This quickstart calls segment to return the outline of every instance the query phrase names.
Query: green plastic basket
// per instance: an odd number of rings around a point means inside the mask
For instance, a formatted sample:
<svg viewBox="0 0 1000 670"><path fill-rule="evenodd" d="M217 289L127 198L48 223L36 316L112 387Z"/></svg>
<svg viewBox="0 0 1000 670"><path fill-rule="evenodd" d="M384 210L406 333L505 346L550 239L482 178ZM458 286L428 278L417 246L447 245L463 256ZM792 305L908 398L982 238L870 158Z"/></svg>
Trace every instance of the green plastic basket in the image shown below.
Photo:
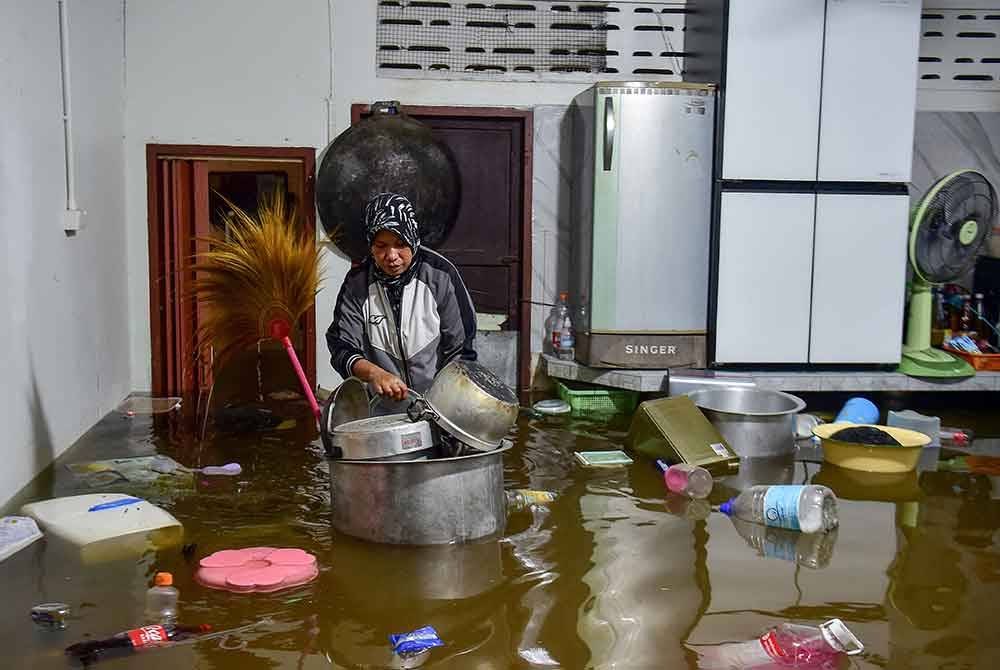
<svg viewBox="0 0 1000 670"><path fill-rule="evenodd" d="M566 380L556 380L559 397L569 404L574 415L601 413L606 414L628 414L634 412L638 404L639 392L610 388Z"/></svg>

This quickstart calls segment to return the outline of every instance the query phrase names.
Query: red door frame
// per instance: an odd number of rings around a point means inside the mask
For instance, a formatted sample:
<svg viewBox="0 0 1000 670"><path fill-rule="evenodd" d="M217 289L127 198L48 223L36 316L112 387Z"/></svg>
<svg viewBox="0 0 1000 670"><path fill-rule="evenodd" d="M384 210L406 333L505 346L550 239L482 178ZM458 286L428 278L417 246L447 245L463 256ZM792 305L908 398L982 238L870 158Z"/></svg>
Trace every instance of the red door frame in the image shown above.
<svg viewBox="0 0 1000 670"><path fill-rule="evenodd" d="M209 145L146 144L147 208L149 269L149 300L151 339L152 392L156 395L197 393L198 388L191 388L191 380L181 379L182 388L168 388L171 378L176 379L176 370L172 375L166 368L170 360L162 356L165 347L172 344L169 340L171 330L166 327L172 316L158 300L162 284L173 270L165 261L165 253L172 244L172 260L175 267L185 259L178 234L183 232L175 229L172 221L166 221L163 204L164 186L158 167L160 161L167 158L194 160L200 159L269 160L294 160L302 163L304 174L302 220L314 236L316 229L314 198L316 148L306 147L244 147ZM311 386L316 384L316 345L315 304L304 316L304 367ZM207 203L207 193L195 186L194 198L203 197ZM195 240L189 240L192 253Z"/></svg>
<svg viewBox="0 0 1000 670"><path fill-rule="evenodd" d="M412 116L429 116L480 119L519 119L523 122L522 153L522 218L520 235L521 239L521 268L519 306L518 359L518 394L522 402L526 402L530 394L531 384L530 362L531 358L531 297L532 275L532 219L533 111L513 108L485 107L399 105L399 111ZM371 113L371 104L357 103L351 105L351 124L355 125L365 116Z"/></svg>

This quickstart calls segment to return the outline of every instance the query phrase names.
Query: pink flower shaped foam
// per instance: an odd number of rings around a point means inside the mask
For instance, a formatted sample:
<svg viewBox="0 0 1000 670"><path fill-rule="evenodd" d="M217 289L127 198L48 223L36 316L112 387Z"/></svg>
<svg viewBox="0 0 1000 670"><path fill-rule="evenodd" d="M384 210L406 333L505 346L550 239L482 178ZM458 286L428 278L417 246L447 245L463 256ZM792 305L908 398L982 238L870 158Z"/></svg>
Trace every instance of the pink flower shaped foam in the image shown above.
<svg viewBox="0 0 1000 670"><path fill-rule="evenodd" d="M200 560L200 566L195 576L198 582L208 587L237 592L271 592L307 583L316 578L318 571L315 556L300 549L289 548L251 547L243 549L218 551Z"/></svg>

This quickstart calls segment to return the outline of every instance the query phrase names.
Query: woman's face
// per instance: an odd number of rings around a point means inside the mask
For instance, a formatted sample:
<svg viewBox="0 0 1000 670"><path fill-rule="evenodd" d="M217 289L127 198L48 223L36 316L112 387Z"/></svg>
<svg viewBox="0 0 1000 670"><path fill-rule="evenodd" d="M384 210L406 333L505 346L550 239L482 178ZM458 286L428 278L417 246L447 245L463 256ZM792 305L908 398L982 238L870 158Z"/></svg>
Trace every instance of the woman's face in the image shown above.
<svg viewBox="0 0 1000 670"><path fill-rule="evenodd" d="M371 254L376 264L382 272L392 277L398 276L405 272L411 265L413 257L413 250L399 237L394 233L388 230L381 230L374 237L371 248Z"/></svg>

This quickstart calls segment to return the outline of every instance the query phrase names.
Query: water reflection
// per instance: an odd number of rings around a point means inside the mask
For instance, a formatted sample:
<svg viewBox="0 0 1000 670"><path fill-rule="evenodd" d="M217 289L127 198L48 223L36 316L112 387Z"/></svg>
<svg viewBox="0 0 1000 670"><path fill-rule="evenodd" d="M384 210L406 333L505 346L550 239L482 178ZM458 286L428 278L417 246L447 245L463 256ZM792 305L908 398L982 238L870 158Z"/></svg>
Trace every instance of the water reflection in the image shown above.
<svg viewBox="0 0 1000 670"><path fill-rule="evenodd" d="M772 484L788 484L792 483L796 470L796 461L794 453L779 456L762 458L741 458L738 474L719 480L713 490L713 500L723 495L727 498L734 496L745 489L755 485Z"/></svg>
<svg viewBox="0 0 1000 670"><path fill-rule="evenodd" d="M322 597L338 604L336 616L324 617L328 626L321 636L329 657L343 667L416 667L425 663L437 667L506 668L510 634L504 606L499 607L490 593L503 583L501 548L498 541L427 547L404 547L373 544L338 535L328 561L331 566L331 578ZM409 631L426 625L434 627L446 646L415 658L402 659L391 653L387 635Z"/></svg>
<svg viewBox="0 0 1000 670"><path fill-rule="evenodd" d="M988 478L945 472L923 472L918 478L923 497L919 503L898 506L896 529L897 554L888 571L890 584L884 600L892 638L890 664L900 667L934 667L929 661L937 658L941 667L958 668L993 667L1000 654L1000 642L995 635L997 603L1000 598L1000 556L995 547L995 534L1000 525L1000 503L991 497L992 485Z"/></svg>
<svg viewBox="0 0 1000 670"><path fill-rule="evenodd" d="M730 520L738 533L750 547L756 551L759 556L789 561L811 569L823 569L830 563L838 535L838 529L823 533L804 533L778 528L772 528L731 517Z"/></svg>
<svg viewBox="0 0 1000 670"><path fill-rule="evenodd" d="M197 545L185 554L176 546L89 565L46 539L1 563L5 608L0 613L0 644L7 650L2 667L66 668L61 648L88 635L108 635L141 622L143 595L154 570L171 570L181 593L181 614L187 623L208 623L223 631L270 617L274 623L232 637L161 650L107 667L180 668L385 668L405 666L390 653L388 636L432 624L447 645L409 663L424 668L697 668L696 648L755 638L763 629L783 621L814 623L840 616L869 648L852 666L859 669L989 668L1000 655L1000 637L995 634L1000 588L1000 555L995 544L1000 517L993 473L929 472L879 477L818 464L816 456L799 451L797 460L747 459L739 475L718 483L713 503L755 484L815 482L828 485L838 494L841 523L838 534L825 537L758 528L710 511L704 502L667 497L660 474L647 459L614 469L585 469L575 462L574 450L622 449L623 423L549 418L518 422L515 447L505 459L505 486L556 491L556 501L512 514L500 542L414 548L373 545L330 532L328 472L321 453L307 434L257 434L197 441L180 434L176 445L161 434L134 426L118 437L102 427L98 443L70 456L76 461L146 454L154 447L189 466L238 461L245 467L242 478L145 493L184 523L185 543ZM202 589L191 579L199 557L220 549L252 545L297 546L316 554L322 571L316 582L276 594L233 594ZM66 631L55 635L35 632L27 613L33 604L53 600L71 603L75 614ZM82 492L64 468L47 472L30 493L33 499ZM134 495L142 490L129 484L120 491Z"/></svg>

